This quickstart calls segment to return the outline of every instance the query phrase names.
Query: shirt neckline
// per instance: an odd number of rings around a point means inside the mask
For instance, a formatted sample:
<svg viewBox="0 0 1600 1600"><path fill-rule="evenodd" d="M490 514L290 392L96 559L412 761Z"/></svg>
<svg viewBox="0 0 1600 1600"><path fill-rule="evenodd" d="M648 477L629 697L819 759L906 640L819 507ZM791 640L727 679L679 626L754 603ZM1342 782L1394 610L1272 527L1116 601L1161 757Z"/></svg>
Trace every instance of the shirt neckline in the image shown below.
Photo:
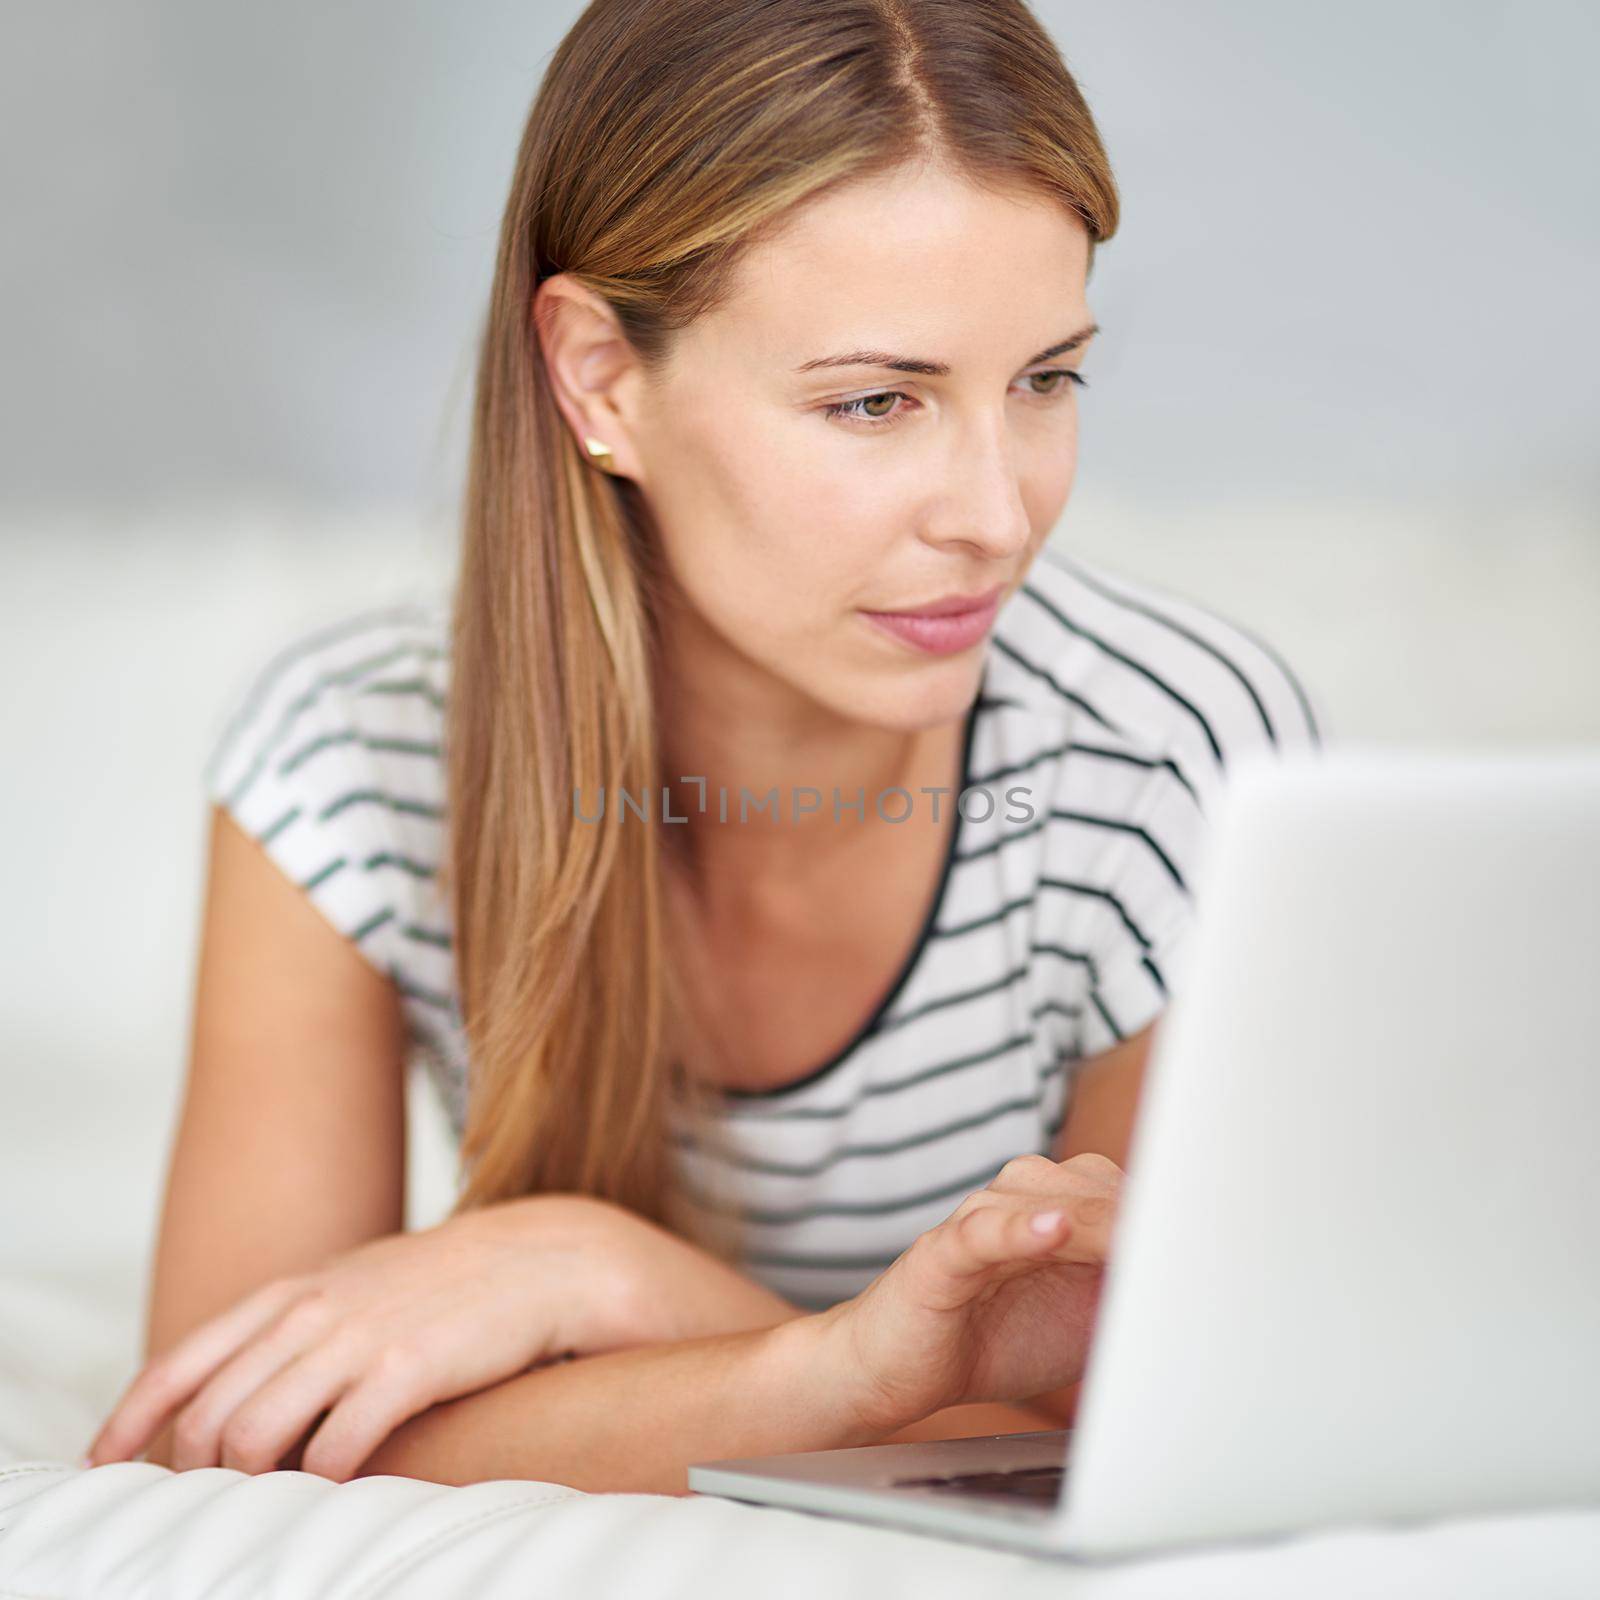
<svg viewBox="0 0 1600 1600"><path fill-rule="evenodd" d="M877 1031L885 1015L905 991L929 943L945 901L962 834L964 820L959 799L971 780L973 747L978 716L986 702L990 657L986 653L979 686L965 717L958 785L955 794L955 815L936 888L913 945L877 1005L844 1045L825 1061L784 1084L762 1089L722 1086L716 1091L720 1098L732 1102L774 1100L789 1095L820 1082L836 1070Z"/></svg>

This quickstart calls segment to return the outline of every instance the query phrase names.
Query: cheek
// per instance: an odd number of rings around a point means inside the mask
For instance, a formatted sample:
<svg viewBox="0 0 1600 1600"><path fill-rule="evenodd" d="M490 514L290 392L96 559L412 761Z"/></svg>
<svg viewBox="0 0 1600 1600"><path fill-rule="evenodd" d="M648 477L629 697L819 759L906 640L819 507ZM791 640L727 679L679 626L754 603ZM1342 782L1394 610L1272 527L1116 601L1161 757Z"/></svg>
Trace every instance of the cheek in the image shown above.
<svg viewBox="0 0 1600 1600"><path fill-rule="evenodd" d="M1048 442L1030 457L1029 466L1021 481L1020 491L1033 527L1048 530L1058 520L1069 498L1074 482L1078 458L1078 428L1075 414L1069 416Z"/></svg>
<svg viewBox="0 0 1600 1600"><path fill-rule="evenodd" d="M771 636L795 637L836 624L839 614L872 597L905 516L906 500L897 497L882 471L872 472L837 452L784 435L736 456L719 447L706 467L714 487L697 520L678 525L688 530L678 557L686 587L724 625L736 623L753 602L759 602L760 627Z"/></svg>

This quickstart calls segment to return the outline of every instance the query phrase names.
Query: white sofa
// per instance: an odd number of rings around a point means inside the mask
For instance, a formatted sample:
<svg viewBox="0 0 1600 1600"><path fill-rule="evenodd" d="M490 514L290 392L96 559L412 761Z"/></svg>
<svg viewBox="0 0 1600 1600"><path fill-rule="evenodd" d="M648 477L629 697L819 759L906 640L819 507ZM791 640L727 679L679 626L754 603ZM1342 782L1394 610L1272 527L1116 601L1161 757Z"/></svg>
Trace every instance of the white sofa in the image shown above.
<svg viewBox="0 0 1600 1600"><path fill-rule="evenodd" d="M323 517L238 509L0 529L0 630L9 692L0 705L8 779L0 799L9 851L0 1043L5 1089L0 1156L0 1597L437 1596L847 1594L1131 1596L1593 1596L1600 1591L1600 1511L1447 1521L1421 1527L1332 1530L1296 1539L1105 1567L1070 1566L708 1498L586 1495L554 1484L498 1482L455 1488L385 1477L338 1485L305 1473L173 1472L141 1462L78 1471L75 1462L137 1363L145 1276L183 1062L204 822L200 769L226 698L287 633L353 608L449 584L448 540L400 516ZM1560 519L1497 542L1460 541L1446 523L1387 512L1295 514L1261 508L1170 518L1076 506L1062 534L1077 548L1224 609L1270 638L1315 685L1340 737L1539 741L1600 738L1600 651L1589 625L1600 584L1600 546ZM410 1224L431 1222L448 1205L453 1163L439 1110L420 1081L411 1108Z"/></svg>

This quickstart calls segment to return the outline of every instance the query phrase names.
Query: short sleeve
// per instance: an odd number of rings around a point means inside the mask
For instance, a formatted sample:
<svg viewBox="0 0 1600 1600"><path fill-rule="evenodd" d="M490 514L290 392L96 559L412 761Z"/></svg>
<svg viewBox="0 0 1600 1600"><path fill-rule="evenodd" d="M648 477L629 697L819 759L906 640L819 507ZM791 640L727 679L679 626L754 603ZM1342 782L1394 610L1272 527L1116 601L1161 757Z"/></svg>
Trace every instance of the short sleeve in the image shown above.
<svg viewBox="0 0 1600 1600"><path fill-rule="evenodd" d="M1258 675L1274 692L1275 704L1293 708L1280 714L1273 726L1271 743L1276 750L1283 752L1305 749L1319 750L1335 740L1336 735L1326 703L1319 688L1300 671L1292 667L1270 644L1256 636L1251 636L1267 662L1266 670Z"/></svg>
<svg viewBox="0 0 1600 1600"><path fill-rule="evenodd" d="M1130 810L1130 829L1118 847L1110 893L1119 913L1107 943L1093 955L1080 1047L1084 1056L1094 1055L1143 1030L1161 1014L1183 977L1195 921L1195 870L1205 843L1205 817L1213 812L1228 776L1213 763L1184 755L1176 744L1168 746ZM1258 640L1264 664L1256 667L1255 680L1261 696L1280 712L1270 727L1264 721L1232 734L1229 745L1230 771L1244 756L1289 759L1321 753L1331 738L1322 700L1289 665Z"/></svg>
<svg viewBox="0 0 1600 1600"><path fill-rule="evenodd" d="M204 791L248 833L322 914L379 971L394 977L398 935L409 910L402 900L408 874L392 870L401 856L392 807L364 717L361 694L401 652L381 627L302 637L251 675L235 690L203 772Z"/></svg>
<svg viewBox="0 0 1600 1600"><path fill-rule="evenodd" d="M1200 806L1177 765L1169 759L1152 767L1118 843L1107 889L1114 916L1102 920L1108 934L1091 954L1086 1005L1083 1009L1080 1053L1090 1057L1141 1031L1161 1013L1182 978L1194 920L1193 869L1203 841L1203 818Z"/></svg>

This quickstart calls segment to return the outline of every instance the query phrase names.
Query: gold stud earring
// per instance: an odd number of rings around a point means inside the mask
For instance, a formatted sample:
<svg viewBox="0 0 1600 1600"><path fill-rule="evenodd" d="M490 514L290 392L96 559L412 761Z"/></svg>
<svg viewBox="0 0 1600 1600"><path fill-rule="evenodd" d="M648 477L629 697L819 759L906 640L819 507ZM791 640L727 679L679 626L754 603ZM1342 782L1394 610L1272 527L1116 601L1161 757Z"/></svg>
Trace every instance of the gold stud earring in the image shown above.
<svg viewBox="0 0 1600 1600"><path fill-rule="evenodd" d="M591 436L585 436L584 442L585 448L592 463L607 473L612 472L613 453L603 442Z"/></svg>

